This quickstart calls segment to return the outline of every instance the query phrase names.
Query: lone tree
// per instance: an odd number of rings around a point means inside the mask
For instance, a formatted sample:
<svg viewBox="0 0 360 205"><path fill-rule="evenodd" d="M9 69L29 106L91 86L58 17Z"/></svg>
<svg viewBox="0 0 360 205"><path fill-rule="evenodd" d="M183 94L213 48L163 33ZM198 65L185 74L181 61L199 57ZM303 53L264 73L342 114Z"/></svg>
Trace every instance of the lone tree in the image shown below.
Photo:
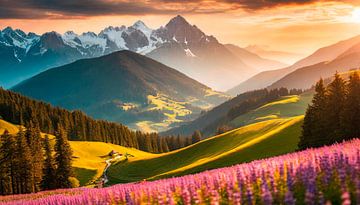
<svg viewBox="0 0 360 205"><path fill-rule="evenodd" d="M71 183L69 179L73 175L72 168L72 151L70 146L68 142L66 134L63 128L59 125L58 124L58 129L56 134L55 137L56 137L55 150L56 154L55 155L56 173L57 183L57 188L71 188Z"/></svg>

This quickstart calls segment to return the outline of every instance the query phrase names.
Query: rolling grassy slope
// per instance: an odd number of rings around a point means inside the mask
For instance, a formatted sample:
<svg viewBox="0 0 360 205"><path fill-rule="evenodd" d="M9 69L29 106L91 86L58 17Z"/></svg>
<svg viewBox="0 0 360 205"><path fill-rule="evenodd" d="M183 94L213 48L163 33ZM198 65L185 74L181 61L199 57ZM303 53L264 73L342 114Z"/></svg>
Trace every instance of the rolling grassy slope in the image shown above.
<svg viewBox="0 0 360 205"><path fill-rule="evenodd" d="M108 154L111 150L115 150L123 154L128 153L134 156L133 159L150 157L156 155L149 153L145 152L132 148L128 148L121 146L108 143L100 142L78 141L69 141L71 147L73 151L73 165L76 176L80 182L80 185L85 185L94 179L100 177L105 167L105 160L109 158ZM0 120L0 134L2 134L6 128L10 134L16 134L19 130L17 125L12 124L3 120ZM50 135L49 134L52 145L55 143L54 136ZM42 133L43 137L46 134Z"/></svg>
<svg viewBox="0 0 360 205"><path fill-rule="evenodd" d="M305 114L306 109L308 105L312 101L313 91L309 91L300 95L294 95L281 97L280 99L264 105L258 108L237 117L230 122L230 126L238 127L254 123L272 119L276 119L283 118L292 117Z"/></svg>
<svg viewBox="0 0 360 205"><path fill-rule="evenodd" d="M135 181L139 181L145 179L155 179L189 174L220 167L229 166L234 164L286 153L296 150L298 139L300 135L303 116L299 116L290 118L270 120L253 124L236 129L218 136L212 137L185 148L168 153L143 158L131 159L117 163L108 170L108 176L111 183L119 183Z"/></svg>
<svg viewBox="0 0 360 205"><path fill-rule="evenodd" d="M99 178L102 174L105 167L105 160L109 158L108 154L111 150L115 150L123 154L128 153L134 156L134 158L142 158L154 155L150 153L145 152L132 148L128 148L121 146L108 143L100 142L78 141L70 141L70 144L73 151L73 166L75 169L75 173L77 177L81 183L81 185L84 185L90 181Z"/></svg>

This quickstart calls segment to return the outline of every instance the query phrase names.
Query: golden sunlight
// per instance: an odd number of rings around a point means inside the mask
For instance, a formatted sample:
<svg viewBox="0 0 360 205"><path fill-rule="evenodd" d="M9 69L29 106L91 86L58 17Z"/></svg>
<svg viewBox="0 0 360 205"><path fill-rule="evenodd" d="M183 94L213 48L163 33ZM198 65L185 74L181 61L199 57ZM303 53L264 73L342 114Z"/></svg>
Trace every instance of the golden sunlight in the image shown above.
<svg viewBox="0 0 360 205"><path fill-rule="evenodd" d="M359 23L360 23L360 8L355 8L352 12L351 20L354 22Z"/></svg>

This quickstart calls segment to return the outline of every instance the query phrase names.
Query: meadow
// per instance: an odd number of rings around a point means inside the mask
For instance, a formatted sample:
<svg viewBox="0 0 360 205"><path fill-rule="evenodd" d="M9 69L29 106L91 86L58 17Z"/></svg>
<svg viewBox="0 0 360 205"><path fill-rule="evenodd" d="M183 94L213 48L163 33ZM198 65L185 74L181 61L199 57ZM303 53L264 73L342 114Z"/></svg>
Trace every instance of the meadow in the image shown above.
<svg viewBox="0 0 360 205"><path fill-rule="evenodd" d="M0 197L1 204L21 204L26 203L31 205L44 204L159 204L291 204L360 204L360 141L359 139L316 149L310 149L303 151L237 165L203 172L198 174L147 182L134 183L115 185L107 188L95 189L82 188L42 192L34 194L6 196Z"/></svg>
<svg viewBox="0 0 360 205"><path fill-rule="evenodd" d="M220 135L214 136L187 147L181 149L166 153L149 156L134 158L124 161L119 162L111 166L108 171L108 176L111 184L131 182L146 180L151 180L196 173L210 169L219 168L236 164L292 152L296 150L300 135L303 116L289 118L268 120L263 122L256 123L238 128Z"/></svg>

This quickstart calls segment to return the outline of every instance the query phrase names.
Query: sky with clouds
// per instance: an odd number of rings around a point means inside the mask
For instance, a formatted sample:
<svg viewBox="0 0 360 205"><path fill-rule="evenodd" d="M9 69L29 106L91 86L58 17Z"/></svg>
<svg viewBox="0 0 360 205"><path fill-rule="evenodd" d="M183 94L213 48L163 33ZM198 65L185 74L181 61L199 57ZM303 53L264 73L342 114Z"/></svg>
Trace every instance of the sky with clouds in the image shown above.
<svg viewBox="0 0 360 205"><path fill-rule="evenodd" d="M240 46L246 46L250 44L265 45L275 50L291 51L296 53L307 54L322 46L360 34L360 0L252 0L75 0L0 0L0 29L8 26L38 33L55 30L62 33L68 30L72 30L79 33L87 31L98 32L105 27L110 26L130 25L137 20L143 20L149 27L156 28L167 23L174 16L179 14L185 17L191 24L195 24L206 33L215 36L220 42L236 44Z"/></svg>

